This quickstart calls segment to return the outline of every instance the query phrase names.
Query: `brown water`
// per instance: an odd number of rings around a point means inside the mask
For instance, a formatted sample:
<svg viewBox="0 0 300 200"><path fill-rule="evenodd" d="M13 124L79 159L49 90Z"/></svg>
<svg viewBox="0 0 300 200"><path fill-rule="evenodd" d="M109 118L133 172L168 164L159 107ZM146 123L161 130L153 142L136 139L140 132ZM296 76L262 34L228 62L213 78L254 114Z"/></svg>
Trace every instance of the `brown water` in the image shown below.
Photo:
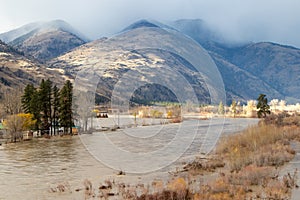
<svg viewBox="0 0 300 200"><path fill-rule="evenodd" d="M57 198L48 192L50 188L55 187L59 184L67 182L71 185L75 185L82 186L81 182L86 178L95 177L100 173L93 173L101 170L101 173L110 173L112 172L103 167L99 162L95 161L85 149L78 137L71 137L73 138L56 139L33 141L9 145L6 145L0 152L0 199L42 199ZM65 200L65 197L60 198Z"/></svg>
<svg viewBox="0 0 300 200"><path fill-rule="evenodd" d="M83 145L81 139L77 136L69 137L36 140L14 144L4 145L0 150L0 199L84 199L83 192L74 192L78 188L83 188L83 181L87 179L91 180L96 187L107 178L116 180L118 182L128 182L132 183L145 182L149 182L155 178L162 178L164 179L168 177L167 171L174 169L179 166L180 162L176 162L167 168L157 171L145 174L127 174L124 176L116 176L117 170L106 167L105 165L93 158ZM258 120L249 119L226 120L224 127L224 134L238 131L245 128L249 124L255 124ZM121 131L109 133L116 143L122 144L123 147L132 148L133 143L125 141ZM70 190L63 193L55 193L49 192L50 188L54 188L61 183L68 185ZM155 145L159 146L168 140L168 134L164 134L167 137L161 137L157 140ZM150 131L154 128L152 126L135 128L134 131L141 130L144 132ZM192 156L198 154L197 149L191 149L185 156ZM98 138L98 134L89 135L87 141L92 141ZM206 123L204 120L200 126L204 129L207 128ZM195 138L196 144L201 143L199 139ZM99 148L98 151L103 151L102 147L95 147L93 148ZM140 150L143 151L143 145L139 145ZM170 125L171 128L178 125ZM166 127L166 133L170 130ZM191 129L196 128L191 125ZM144 148L149 148L146 144ZM127 132L131 130L127 128Z"/></svg>

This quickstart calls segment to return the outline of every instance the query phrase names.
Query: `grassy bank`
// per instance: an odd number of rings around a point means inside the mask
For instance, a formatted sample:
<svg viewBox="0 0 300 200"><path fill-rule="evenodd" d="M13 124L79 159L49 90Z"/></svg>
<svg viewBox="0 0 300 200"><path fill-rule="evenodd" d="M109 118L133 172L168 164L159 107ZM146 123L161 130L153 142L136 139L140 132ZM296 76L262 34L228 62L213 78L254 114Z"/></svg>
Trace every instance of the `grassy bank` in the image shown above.
<svg viewBox="0 0 300 200"><path fill-rule="evenodd" d="M290 199L291 188L298 187L296 184L297 173L291 174L287 174L282 177L278 175L283 166L294 158L295 152L290 145L290 141L299 141L300 137L300 128L298 122L299 116L275 116L273 115L260 122L259 125L250 127L240 133L234 135L230 135L221 139L215 151L208 160L199 159L194 161L186 166L188 173L197 176L201 174L208 177L214 173L216 177L206 183L198 186L199 190L186 197L192 199ZM194 186L190 185L187 190Z"/></svg>

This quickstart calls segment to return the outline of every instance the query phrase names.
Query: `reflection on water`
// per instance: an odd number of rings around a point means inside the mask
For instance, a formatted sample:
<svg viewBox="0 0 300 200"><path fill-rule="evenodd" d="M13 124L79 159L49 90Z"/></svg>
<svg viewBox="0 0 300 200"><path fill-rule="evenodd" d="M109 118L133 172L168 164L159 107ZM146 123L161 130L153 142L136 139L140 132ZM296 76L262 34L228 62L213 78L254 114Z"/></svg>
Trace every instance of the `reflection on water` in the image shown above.
<svg viewBox="0 0 300 200"><path fill-rule="evenodd" d="M95 181L96 184L108 177L112 177L124 181L130 181L134 179L141 181L151 179L156 176L161 176L158 171L154 174L136 175L127 175L124 177L115 177L116 170L111 169L94 159L85 148L78 136L66 137L54 139L45 139L6 145L0 151L0 199L82 199L81 193L76 193L75 189L82 187L83 180L87 178ZM225 133L237 131L244 128L249 124L257 123L257 120L245 120L231 120L226 122L224 128ZM174 125L170 125L170 129L166 128L165 133L155 139L153 146L143 145L140 142L136 143L141 151L147 151L147 149L161 146L170 139L170 131ZM112 141L124 148L135 150L131 148L135 145L130 140L126 140L126 136L120 131L108 133ZM67 183L71 186L71 191L61 194L54 194L49 192L49 188L57 186L60 183ZM126 129L133 134L138 134L139 130L142 132L160 127L142 127L135 129ZM201 142L196 139L193 145L196 147L190 149L184 156L189 156L197 154L197 144ZM97 133L88 137L91 141L97 137ZM202 125L203 129L207 128L204 121ZM103 151L100 146L98 151Z"/></svg>

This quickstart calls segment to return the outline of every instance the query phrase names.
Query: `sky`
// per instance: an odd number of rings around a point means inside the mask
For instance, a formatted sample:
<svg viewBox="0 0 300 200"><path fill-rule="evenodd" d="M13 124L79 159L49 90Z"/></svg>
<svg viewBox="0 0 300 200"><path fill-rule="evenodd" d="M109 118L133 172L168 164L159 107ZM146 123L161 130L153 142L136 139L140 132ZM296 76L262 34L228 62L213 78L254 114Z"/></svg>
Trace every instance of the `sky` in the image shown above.
<svg viewBox="0 0 300 200"><path fill-rule="evenodd" d="M105 36L109 36L116 33L135 21L142 19L148 19L166 22L181 19L202 19L214 30L218 32L225 38L236 42L250 41L254 42L267 41L294 46L300 48L300 0L150 0L44 0L0 0L0 33L8 31L31 22L42 21L48 21L58 19L64 20L88 37L92 39L96 39Z"/></svg>

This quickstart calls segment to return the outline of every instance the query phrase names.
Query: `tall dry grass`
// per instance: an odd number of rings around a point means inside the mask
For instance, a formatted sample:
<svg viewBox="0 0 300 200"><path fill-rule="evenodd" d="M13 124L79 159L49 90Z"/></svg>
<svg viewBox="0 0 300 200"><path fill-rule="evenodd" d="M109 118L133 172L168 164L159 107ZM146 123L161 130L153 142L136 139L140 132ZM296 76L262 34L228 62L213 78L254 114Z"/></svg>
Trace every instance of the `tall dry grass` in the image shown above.
<svg viewBox="0 0 300 200"><path fill-rule="evenodd" d="M223 138L219 143L216 150L216 154L223 156L227 161L227 165L231 171L238 171L247 166L253 164L259 167L266 166L280 166L293 158L295 152L290 148L289 141L298 137L298 132L293 129L294 128L281 127L271 124L267 125L263 123L259 125L250 127L242 132L238 134L228 136Z"/></svg>

